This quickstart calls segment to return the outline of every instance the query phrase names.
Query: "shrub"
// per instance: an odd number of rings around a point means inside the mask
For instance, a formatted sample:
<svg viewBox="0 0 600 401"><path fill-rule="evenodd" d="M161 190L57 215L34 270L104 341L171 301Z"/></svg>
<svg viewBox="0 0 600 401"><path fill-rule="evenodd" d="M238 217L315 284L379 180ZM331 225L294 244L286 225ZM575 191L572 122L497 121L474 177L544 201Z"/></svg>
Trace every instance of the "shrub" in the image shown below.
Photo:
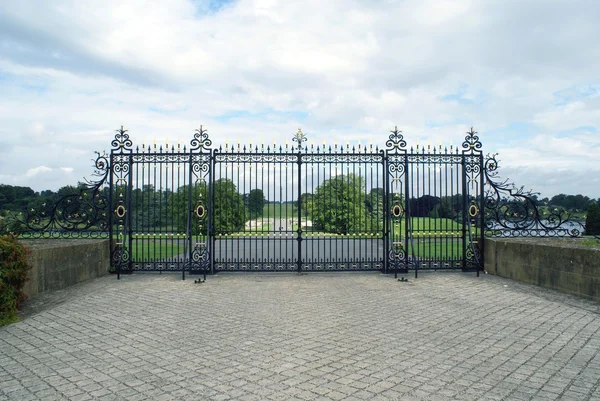
<svg viewBox="0 0 600 401"><path fill-rule="evenodd" d="M28 250L11 234L6 236L0 236L0 326L17 320L17 310L21 302L25 300L26 296L22 290L25 283L28 279L28 271L30 268L27 261L27 256Z"/></svg>
<svg viewBox="0 0 600 401"><path fill-rule="evenodd" d="M585 235L600 235L600 206L596 203L592 203L589 207L587 212L586 221L586 226Z"/></svg>

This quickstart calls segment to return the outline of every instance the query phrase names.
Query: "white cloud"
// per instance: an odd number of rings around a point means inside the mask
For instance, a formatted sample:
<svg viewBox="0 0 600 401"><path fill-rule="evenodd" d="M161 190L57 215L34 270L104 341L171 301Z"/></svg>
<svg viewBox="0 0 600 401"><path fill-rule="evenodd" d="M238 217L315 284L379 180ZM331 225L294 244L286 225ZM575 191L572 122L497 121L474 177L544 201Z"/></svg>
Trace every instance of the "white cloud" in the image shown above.
<svg viewBox="0 0 600 401"><path fill-rule="evenodd" d="M52 169L46 166L41 165L43 166L39 166L32 168L28 169L26 173L25 174L26 177L33 177L37 175L52 171Z"/></svg>
<svg viewBox="0 0 600 401"><path fill-rule="evenodd" d="M487 152L500 152L504 168L529 172L520 178L544 186L545 171L555 168L578 172L599 168L595 155L600 145L600 95L589 88L599 88L597 66L600 62L600 29L593 15L598 6L594 0L569 2L507 1L503 2L437 1L374 2L347 0L291 2L285 1L237 0L217 12L205 13L208 5L185 0L161 1L81 1L31 2L7 0L0 15L0 119L0 169L5 177L19 177L36 189L73 184L73 176L90 177L94 150L108 150L115 130L123 123L137 145L157 140L188 143L195 128L204 123L216 145L238 139L269 143L286 141L300 125L315 143L359 141L383 145L389 130L398 124L410 146L427 141L460 144L470 125L476 126ZM54 167L55 179L45 181L30 166ZM598 198L600 188L586 185L578 191ZM55 166L70 165L72 175ZM588 127L586 132L570 132L580 127ZM553 184L547 190L559 190L560 183ZM221 118L242 111L238 118Z"/></svg>

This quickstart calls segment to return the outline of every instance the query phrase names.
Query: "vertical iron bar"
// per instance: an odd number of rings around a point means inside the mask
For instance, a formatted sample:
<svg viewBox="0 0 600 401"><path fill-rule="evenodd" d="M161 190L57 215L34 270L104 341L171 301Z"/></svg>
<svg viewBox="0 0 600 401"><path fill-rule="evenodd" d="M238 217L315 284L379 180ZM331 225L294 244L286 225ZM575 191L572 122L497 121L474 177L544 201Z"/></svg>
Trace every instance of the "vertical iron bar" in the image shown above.
<svg viewBox="0 0 600 401"><path fill-rule="evenodd" d="M389 244L390 216L391 218L389 200L390 191L389 184L389 151L385 149L383 156L383 197L382 201L383 207L383 245L384 249L383 266L384 273L389 273ZM394 272L395 278L397 278L397 270L395 267Z"/></svg>
<svg viewBox="0 0 600 401"><path fill-rule="evenodd" d="M409 154L404 154L404 173L405 177L404 184L405 185L404 192L404 210L405 216L404 233L405 237L404 241L405 245L405 266L408 274L409 263L409 239L412 247L410 247L411 256L416 263L414 263L415 273L415 278L417 278L418 262L415 261L414 249L413 245L414 241L412 229L412 220L410 204L411 192L410 180L413 175L413 166L411 163L409 172ZM409 235L411 236L410 240Z"/></svg>
<svg viewBox="0 0 600 401"><path fill-rule="evenodd" d="M128 184L127 187L127 217L126 221L128 240L129 248L128 269L129 273L133 271L132 258L132 246L133 242L132 235L132 216L131 197L132 189L133 181L132 183L133 167L133 156L131 152L129 155Z"/></svg>
<svg viewBox="0 0 600 401"><path fill-rule="evenodd" d="M484 234L485 224L484 220L485 208L484 189L485 181L483 154L479 154L479 183L479 206L478 204L479 212L479 230L480 230L478 238L479 264L477 268L477 277L479 277L480 271L484 269L484 263L485 259L484 257L485 243Z"/></svg>
<svg viewBox="0 0 600 401"><path fill-rule="evenodd" d="M115 208L113 204L113 191L115 190L114 181L114 150L111 150L110 158L110 162L108 167L110 176L109 177L108 205L108 211L107 209L108 217L109 234L110 254L110 258L111 264L114 263L113 255L114 255L116 249L116 245L114 241L113 228L113 214ZM117 275L117 279L120 280L120 262L115 267L114 265Z"/></svg>
<svg viewBox="0 0 600 401"><path fill-rule="evenodd" d="M302 245L301 213L301 209L302 208L298 207L297 216L297 231L298 253L298 257L297 261L298 267L298 274L302 273L301 272L302 266L302 259L301 255ZM298 163L297 184L297 191L298 189L297 198L297 203L300 207L301 199L301 191L302 177L301 173L302 161L301 146L301 142L299 142L298 146L297 165Z"/></svg>
<svg viewBox="0 0 600 401"><path fill-rule="evenodd" d="M463 223L462 230L462 252L463 250L462 259L462 269L466 269L466 246L467 236L466 232L468 221L468 212L467 207L468 203L467 188L467 184L466 179L467 179L465 154L461 154L461 164L462 172L461 176L462 180L462 216L463 214L462 223Z"/></svg>

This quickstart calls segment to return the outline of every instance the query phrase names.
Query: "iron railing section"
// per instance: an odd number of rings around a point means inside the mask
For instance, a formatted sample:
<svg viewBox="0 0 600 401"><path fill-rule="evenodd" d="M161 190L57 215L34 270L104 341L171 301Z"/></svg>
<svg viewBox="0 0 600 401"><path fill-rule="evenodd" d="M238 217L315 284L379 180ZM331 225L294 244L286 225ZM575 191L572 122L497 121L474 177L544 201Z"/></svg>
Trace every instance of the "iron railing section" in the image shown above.
<svg viewBox="0 0 600 401"><path fill-rule="evenodd" d="M45 202L39 207L33 207L18 213L10 212L0 220L0 233L5 234L11 233L22 238L43 239L63 238L68 239L97 239L108 238L109 224L109 218L108 177L111 171L109 161L106 154L96 152L97 157L94 162L94 172L95 180L85 180L84 184L53 202Z"/></svg>
<svg viewBox="0 0 600 401"><path fill-rule="evenodd" d="M373 237L361 232L310 232L308 217L306 207L316 208L315 204L306 205L307 199L302 199L302 194L311 193L326 180L339 176L348 183L350 175L364 178L365 190L375 175L382 186L382 168L384 160L383 152L374 147L326 146L302 146L302 140L296 146L232 145L214 151L214 172L216 180L228 179L238 191L245 194L257 190L261 190L269 202L266 211L254 224L240 229L231 230L215 224L215 270L251 270L255 271L274 270L367 269L381 269L383 265L383 255L372 260L366 257L365 247L359 243L383 240L382 234ZM329 197L335 201L329 204L336 210L340 200ZM349 222L356 223L357 216L347 215ZM377 163L377 173L372 173L373 165ZM243 221L254 221L245 215ZM383 209L378 216L383 222ZM380 249L371 244L370 250ZM216 195L214 199L218 204L219 199ZM273 225L265 230L265 226Z"/></svg>
<svg viewBox="0 0 600 401"><path fill-rule="evenodd" d="M580 237L585 230L584 223L575 220L571 213L563 209L555 208L543 211L534 198L537 193L525 190L523 186L518 187L507 179L501 179L498 171L499 163L497 159L497 154L488 154L485 159L483 170L485 178L486 188L484 195L485 213L485 223L484 228L486 237Z"/></svg>

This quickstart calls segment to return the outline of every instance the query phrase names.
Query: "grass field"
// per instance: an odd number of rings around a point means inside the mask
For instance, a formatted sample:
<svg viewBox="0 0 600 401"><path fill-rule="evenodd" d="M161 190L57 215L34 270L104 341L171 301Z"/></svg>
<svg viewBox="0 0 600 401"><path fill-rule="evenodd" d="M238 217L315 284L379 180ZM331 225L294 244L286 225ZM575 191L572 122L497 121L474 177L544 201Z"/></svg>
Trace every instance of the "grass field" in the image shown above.
<svg viewBox="0 0 600 401"><path fill-rule="evenodd" d="M410 220L409 228L414 232L430 232L434 231L439 232L461 232L463 225L453 220L445 218L414 217L413 217ZM397 224L393 224L394 232L404 233L406 224L406 220L402 219Z"/></svg>
<svg viewBox="0 0 600 401"><path fill-rule="evenodd" d="M600 247L600 239L598 239L592 236L584 236L584 240L582 241L582 245L590 247Z"/></svg>
<svg viewBox="0 0 600 401"><path fill-rule="evenodd" d="M276 203L266 203L263 208L263 218L291 218L296 215L297 215L297 211L294 210L293 204L289 203L282 204Z"/></svg>
<svg viewBox="0 0 600 401"><path fill-rule="evenodd" d="M461 259L463 254L463 246L461 238L447 238L427 239L415 239L411 242L408 243L407 254L410 256L414 256L425 259L452 260ZM401 245L405 246L404 241Z"/></svg>

